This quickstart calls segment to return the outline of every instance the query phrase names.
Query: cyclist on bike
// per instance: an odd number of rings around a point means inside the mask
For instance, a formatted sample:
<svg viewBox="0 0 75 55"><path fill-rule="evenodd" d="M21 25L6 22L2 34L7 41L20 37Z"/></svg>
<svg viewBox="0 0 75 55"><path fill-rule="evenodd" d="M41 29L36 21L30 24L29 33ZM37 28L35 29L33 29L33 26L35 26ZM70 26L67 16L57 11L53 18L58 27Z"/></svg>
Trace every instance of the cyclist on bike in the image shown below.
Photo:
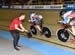
<svg viewBox="0 0 75 55"><path fill-rule="evenodd" d="M61 10L60 14L63 18L63 21L59 21L60 23L67 24L71 25L71 27L74 37L74 39L72 39L72 42L75 43L75 12L72 10L68 11L64 11L64 13L63 15Z"/></svg>
<svg viewBox="0 0 75 55"><path fill-rule="evenodd" d="M41 22L43 18L42 15L40 15L34 12L33 11L30 15L30 19L29 22L33 23L38 30L42 33L42 30L40 26L42 23L43 22Z"/></svg>

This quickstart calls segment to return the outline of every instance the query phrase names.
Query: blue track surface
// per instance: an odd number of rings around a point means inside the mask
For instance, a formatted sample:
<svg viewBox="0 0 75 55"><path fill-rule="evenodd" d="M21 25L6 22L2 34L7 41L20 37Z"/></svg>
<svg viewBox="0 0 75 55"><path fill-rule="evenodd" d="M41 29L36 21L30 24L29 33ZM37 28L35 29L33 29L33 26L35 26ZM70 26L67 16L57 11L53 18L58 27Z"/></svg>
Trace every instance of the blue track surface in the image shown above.
<svg viewBox="0 0 75 55"><path fill-rule="evenodd" d="M55 46L46 44L47 43L42 43L42 42L30 39L23 37L21 37L19 42L20 44L28 47L40 52L44 54L45 55L75 55L75 52L71 52L67 50L60 48L59 48ZM1 31L0 32L0 36L1 36L7 39L11 40L12 38L9 32Z"/></svg>

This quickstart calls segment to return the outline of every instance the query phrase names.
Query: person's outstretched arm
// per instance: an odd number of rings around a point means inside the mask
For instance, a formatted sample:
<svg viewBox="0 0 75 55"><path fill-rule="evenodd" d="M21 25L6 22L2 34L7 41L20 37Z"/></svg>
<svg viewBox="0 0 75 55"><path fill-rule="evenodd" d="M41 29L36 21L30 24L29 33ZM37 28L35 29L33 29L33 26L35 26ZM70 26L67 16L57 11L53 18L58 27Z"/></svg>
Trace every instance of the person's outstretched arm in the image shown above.
<svg viewBox="0 0 75 55"><path fill-rule="evenodd" d="M29 31L28 30L24 28L22 24L20 24L20 28L26 32L28 33Z"/></svg>

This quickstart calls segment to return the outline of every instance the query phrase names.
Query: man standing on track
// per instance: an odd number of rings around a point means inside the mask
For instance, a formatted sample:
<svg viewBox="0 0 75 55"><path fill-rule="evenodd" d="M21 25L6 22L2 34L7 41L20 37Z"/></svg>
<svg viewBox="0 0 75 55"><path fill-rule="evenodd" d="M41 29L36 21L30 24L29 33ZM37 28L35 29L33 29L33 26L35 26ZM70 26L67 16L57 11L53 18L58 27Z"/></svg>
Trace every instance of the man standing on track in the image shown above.
<svg viewBox="0 0 75 55"><path fill-rule="evenodd" d="M25 14L23 13L18 16L20 17L15 18L11 23L10 27L10 31L13 38L13 45L16 50L19 50L18 46L19 48L20 46L18 44L19 39L20 37L20 33L18 32L24 32L28 33L29 31L24 28L22 24L22 22L25 18Z"/></svg>

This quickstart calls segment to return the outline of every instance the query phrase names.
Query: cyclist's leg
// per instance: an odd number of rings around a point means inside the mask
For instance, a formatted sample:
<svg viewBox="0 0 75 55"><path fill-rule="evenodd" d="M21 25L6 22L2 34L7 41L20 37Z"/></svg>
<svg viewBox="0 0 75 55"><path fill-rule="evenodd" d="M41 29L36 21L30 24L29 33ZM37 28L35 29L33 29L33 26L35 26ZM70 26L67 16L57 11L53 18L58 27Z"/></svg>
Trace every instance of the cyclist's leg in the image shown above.
<svg viewBox="0 0 75 55"><path fill-rule="evenodd" d="M42 31L40 25L35 25L36 28L41 32Z"/></svg>
<svg viewBox="0 0 75 55"><path fill-rule="evenodd" d="M73 33L74 37L73 35L74 39L71 39L71 42L75 44L75 25L74 27L75 23L74 24L75 21L71 21L70 24L71 25L71 29Z"/></svg>

